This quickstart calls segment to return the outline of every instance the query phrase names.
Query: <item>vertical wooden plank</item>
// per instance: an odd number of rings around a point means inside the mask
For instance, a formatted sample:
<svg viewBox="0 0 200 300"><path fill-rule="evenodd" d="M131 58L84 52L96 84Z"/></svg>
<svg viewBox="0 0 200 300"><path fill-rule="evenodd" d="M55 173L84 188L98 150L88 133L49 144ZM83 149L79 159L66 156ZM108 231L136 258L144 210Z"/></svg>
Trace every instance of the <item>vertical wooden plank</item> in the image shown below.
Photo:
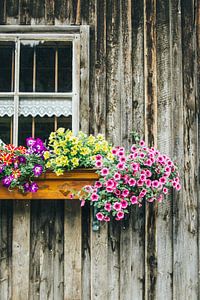
<svg viewBox="0 0 200 300"><path fill-rule="evenodd" d="M31 217L31 230L30 253L30 288L29 299L63 299L64 291L64 260L63 262L64 254L64 214L63 210L64 204L62 201L44 201L41 200L32 202Z"/></svg>
<svg viewBox="0 0 200 300"><path fill-rule="evenodd" d="M121 141L123 146L127 149L131 146L132 141L132 137L131 133L133 128L132 127L132 86L132 3L130 0L126 1L122 0L124 1L120 1L120 11L118 11L118 17L120 17L120 54L121 58L120 65L121 70L120 75L120 87L121 109L121 124L122 128L121 131L122 139ZM132 262L132 225L132 215L131 213L128 219L122 226L120 238L120 299L132 300L132 292L131 294L132 286L131 282L132 276L131 270L132 268L131 264Z"/></svg>
<svg viewBox="0 0 200 300"><path fill-rule="evenodd" d="M12 257L12 300L24 299L28 299L29 289L29 266L30 244L30 201L24 201L20 200L13 203L13 234Z"/></svg>
<svg viewBox="0 0 200 300"><path fill-rule="evenodd" d="M74 0L76 1L68 0L59 0L55 1L55 12L56 24L80 24L80 5L80 0Z"/></svg>
<svg viewBox="0 0 200 300"><path fill-rule="evenodd" d="M55 1L53 0L45 0L45 24L52 25L56 24L55 23L55 14L54 16L55 10L54 12L55 6Z"/></svg>
<svg viewBox="0 0 200 300"><path fill-rule="evenodd" d="M90 51L89 44L90 38L89 34L90 34L89 26L83 24L80 28L80 42L81 46L80 57L80 127L82 131L88 134L89 132L89 111L90 109L89 104L89 72L90 68L89 57L89 49Z"/></svg>
<svg viewBox="0 0 200 300"><path fill-rule="evenodd" d="M45 11L45 0L33 0L32 2L31 0L30 7L31 23L32 24L40 24L44 23Z"/></svg>
<svg viewBox="0 0 200 300"><path fill-rule="evenodd" d="M74 300L81 299L82 289L81 267L82 267L81 261L82 255L82 250L81 221L81 209L79 201L68 201L68 199L65 203L64 228L64 300Z"/></svg>
<svg viewBox="0 0 200 300"><path fill-rule="evenodd" d="M132 3L132 67L133 71L132 75L133 87L133 129L140 134L141 138L144 136L145 127L144 116L145 103L144 102L144 1L133 0ZM132 214L132 265L131 263L132 271L132 280L131 278L132 291L131 291L133 299L144 299L145 289L144 257L145 255L144 251L145 237L145 219L144 208L133 207Z"/></svg>
<svg viewBox="0 0 200 300"><path fill-rule="evenodd" d="M0 204L0 299L10 299L11 297L11 293L12 273L11 267L12 247L12 201L1 201Z"/></svg>
<svg viewBox="0 0 200 300"><path fill-rule="evenodd" d="M88 202L82 209L82 292L81 296L82 296L81 300L90 300L91 298L91 269L90 271L91 265L91 254L90 247L91 243L90 239L90 228L91 224L90 219L90 207Z"/></svg>
<svg viewBox="0 0 200 300"><path fill-rule="evenodd" d="M183 299L198 299L198 266L197 211L197 161L197 114L196 91L195 80L196 70L195 66L196 52L196 44L195 17L195 5L194 1L189 1L185 0L180 2L178 8L181 14L182 40L182 46L183 98L178 109L182 108L183 114L179 120L177 131L181 129L183 133L183 141L181 138L180 149L178 151L179 145L175 145L175 150L178 155L178 161L182 168L182 173L184 177L182 184L183 188L180 196L175 198L175 213L176 217L174 220L174 298ZM184 161L179 158L182 153L184 154Z"/></svg>
<svg viewBox="0 0 200 300"><path fill-rule="evenodd" d="M92 226L91 229L91 299L95 300L108 299L108 281L107 260L107 248L108 244L107 233L107 224L103 224L100 228L99 232L92 232Z"/></svg>
<svg viewBox="0 0 200 300"><path fill-rule="evenodd" d="M8 18L18 18L19 6L19 1L17 0L18 1L14 0L7 0L6 3L6 14Z"/></svg>
<svg viewBox="0 0 200 300"><path fill-rule="evenodd" d="M106 20L107 18L106 37L107 68L107 83L106 92L107 96L106 107L106 131L108 139L117 145L121 144L121 114L120 81L121 64L120 45L120 18L118 14L120 10L120 0L113 0L111 3L107 4L107 13Z"/></svg>
<svg viewBox="0 0 200 300"><path fill-rule="evenodd" d="M156 147L157 141L157 87L156 60L156 0L145 0L144 3L144 65L145 95L145 138L148 145L155 145ZM157 210L156 205L146 204L145 241L145 297L148 299L155 299L156 295L157 269L157 251L156 228Z"/></svg>
<svg viewBox="0 0 200 300"><path fill-rule="evenodd" d="M156 22L157 38L156 43L157 57L156 55L157 63L157 82L158 114L158 148L161 152L173 157L172 144L172 120L171 122L172 110L171 85L171 66L170 35L169 10L172 8L163 0L157 0L157 18ZM156 297L159 299L163 298L166 299L173 299L172 288L172 262L173 258L172 223L172 197L169 197L163 201L163 203L158 205L158 211L157 226L158 230L157 239L157 263L158 272L156 288Z"/></svg>

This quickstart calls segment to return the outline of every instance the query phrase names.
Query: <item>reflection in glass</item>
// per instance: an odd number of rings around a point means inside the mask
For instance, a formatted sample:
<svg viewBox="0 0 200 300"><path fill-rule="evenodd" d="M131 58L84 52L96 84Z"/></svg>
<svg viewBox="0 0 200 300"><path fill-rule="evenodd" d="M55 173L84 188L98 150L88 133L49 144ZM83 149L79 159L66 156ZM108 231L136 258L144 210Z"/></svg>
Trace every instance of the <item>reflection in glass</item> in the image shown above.
<svg viewBox="0 0 200 300"><path fill-rule="evenodd" d="M21 116L19 118L19 130L18 141L18 145L26 145L26 138L31 137L32 135L32 117L30 116L27 117Z"/></svg>
<svg viewBox="0 0 200 300"><path fill-rule="evenodd" d="M68 45L62 45L58 46L58 91L61 92L68 92L72 91L72 45L70 44Z"/></svg>
<svg viewBox="0 0 200 300"><path fill-rule="evenodd" d="M20 52L20 91L23 92L32 92L33 90L33 58L34 48L27 45L21 45Z"/></svg>
<svg viewBox="0 0 200 300"><path fill-rule="evenodd" d="M0 138L3 142L7 144L11 143L11 117L5 116L4 117L0 117Z"/></svg>
<svg viewBox="0 0 200 300"><path fill-rule="evenodd" d="M72 116L64 117L66 116L62 116L58 118L58 128L60 127L72 130Z"/></svg>
<svg viewBox="0 0 200 300"><path fill-rule="evenodd" d="M36 49L36 91L39 92L54 92L55 90L55 49L52 47L46 47L42 45L43 46L37 46Z"/></svg>
<svg viewBox="0 0 200 300"><path fill-rule="evenodd" d="M0 44L0 92L11 92L12 90L12 55L14 47L14 45L6 45Z"/></svg>
<svg viewBox="0 0 200 300"><path fill-rule="evenodd" d="M48 116L42 117L39 116L35 117L35 137L39 137L40 138L44 141L47 141L49 136L52 131L54 131L54 117L46 117Z"/></svg>

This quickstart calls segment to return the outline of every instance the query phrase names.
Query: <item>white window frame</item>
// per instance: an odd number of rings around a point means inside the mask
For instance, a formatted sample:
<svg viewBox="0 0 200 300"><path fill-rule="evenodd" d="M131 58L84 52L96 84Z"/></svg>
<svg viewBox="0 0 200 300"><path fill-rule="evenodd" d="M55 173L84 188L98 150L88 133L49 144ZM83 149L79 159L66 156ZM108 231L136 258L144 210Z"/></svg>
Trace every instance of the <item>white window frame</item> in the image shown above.
<svg viewBox="0 0 200 300"><path fill-rule="evenodd" d="M13 26L9 26L3 25L0 29L0 41L9 42L15 42L15 80L14 78L15 85L14 92L0 92L0 98L7 97L14 97L14 104L13 127L13 144L16 145L18 144L18 131L19 109L19 101L20 97L46 97L59 98L59 97L72 99L72 129L75 135L79 130L79 117L80 95L80 61L81 57L80 50L80 26ZM35 41L71 41L72 43L72 92L54 92L50 93L40 92L20 92L19 89L20 53L20 40Z"/></svg>

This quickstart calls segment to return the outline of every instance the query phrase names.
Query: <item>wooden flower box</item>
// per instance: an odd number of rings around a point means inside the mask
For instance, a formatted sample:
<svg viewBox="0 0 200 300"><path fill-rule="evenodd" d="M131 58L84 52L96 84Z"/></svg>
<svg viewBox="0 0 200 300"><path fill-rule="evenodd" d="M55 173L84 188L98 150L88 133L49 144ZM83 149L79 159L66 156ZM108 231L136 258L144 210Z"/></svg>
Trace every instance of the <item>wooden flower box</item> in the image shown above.
<svg viewBox="0 0 200 300"><path fill-rule="evenodd" d="M84 185L92 184L100 177L96 174L94 169L78 169L71 171L65 172L64 175L58 176L54 173L48 172L43 175L36 180L39 187L38 191L35 193L31 193L23 194L16 190L9 191L8 189L4 187L0 183L0 200L6 200L10 199L17 200L33 200L38 199L47 200L51 199L58 200L74 199L78 199L77 195L71 199L71 194L73 194L73 191L79 191Z"/></svg>

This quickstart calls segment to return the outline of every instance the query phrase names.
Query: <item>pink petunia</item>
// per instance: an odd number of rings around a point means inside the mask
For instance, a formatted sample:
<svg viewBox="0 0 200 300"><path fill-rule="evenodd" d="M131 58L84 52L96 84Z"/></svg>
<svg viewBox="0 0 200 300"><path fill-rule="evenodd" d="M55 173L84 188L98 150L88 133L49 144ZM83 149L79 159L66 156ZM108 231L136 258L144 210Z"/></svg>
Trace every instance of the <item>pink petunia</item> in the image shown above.
<svg viewBox="0 0 200 300"><path fill-rule="evenodd" d="M117 173L114 174L114 179L116 180L120 180L121 178L121 174L117 172Z"/></svg>
<svg viewBox="0 0 200 300"><path fill-rule="evenodd" d="M151 177L152 175L151 171L150 170L146 170L146 177Z"/></svg>
<svg viewBox="0 0 200 300"><path fill-rule="evenodd" d="M106 211L110 212L111 210L111 203L109 202L107 202L104 207Z"/></svg>
<svg viewBox="0 0 200 300"><path fill-rule="evenodd" d="M95 184L96 189L97 188L101 188L102 187L102 183L100 181L96 181Z"/></svg>
<svg viewBox="0 0 200 300"><path fill-rule="evenodd" d="M97 154L95 158L98 162L98 160L102 160L102 156L99 154L98 155Z"/></svg>
<svg viewBox="0 0 200 300"><path fill-rule="evenodd" d="M139 143L140 146L143 147L145 146L145 144L144 140L141 140Z"/></svg>
<svg viewBox="0 0 200 300"><path fill-rule="evenodd" d="M122 192L122 196L124 197L128 197L129 193L128 189L124 189Z"/></svg>
<svg viewBox="0 0 200 300"><path fill-rule="evenodd" d="M106 187L113 188L114 186L114 181L111 179L109 179L106 183Z"/></svg>
<svg viewBox="0 0 200 300"><path fill-rule="evenodd" d="M138 148L134 145L132 145L131 150L131 152L135 152L137 149Z"/></svg>
<svg viewBox="0 0 200 300"><path fill-rule="evenodd" d="M92 201L98 201L99 197L98 194L94 193L93 193L90 198L91 198Z"/></svg>
<svg viewBox="0 0 200 300"><path fill-rule="evenodd" d="M117 215L115 216L117 216L117 220L120 220L124 218L124 212L122 211L118 211Z"/></svg>
<svg viewBox="0 0 200 300"><path fill-rule="evenodd" d="M124 198L122 201L121 199L121 204L123 209L127 208L128 204L128 203Z"/></svg>
<svg viewBox="0 0 200 300"><path fill-rule="evenodd" d="M145 181L146 180L146 176L143 174L141 174L140 179L141 181Z"/></svg>
<svg viewBox="0 0 200 300"><path fill-rule="evenodd" d="M152 180L152 186L153 188L157 188L161 185L160 184L158 180L154 180L153 182Z"/></svg>
<svg viewBox="0 0 200 300"><path fill-rule="evenodd" d="M115 202L113 206L113 207L116 211L120 211L122 207L121 203L119 202Z"/></svg>
<svg viewBox="0 0 200 300"><path fill-rule="evenodd" d="M176 189L178 192L181 188L181 185L179 184L176 185Z"/></svg>
<svg viewBox="0 0 200 300"><path fill-rule="evenodd" d="M165 186L163 189L163 193L166 194L168 194L168 190Z"/></svg>
<svg viewBox="0 0 200 300"><path fill-rule="evenodd" d="M102 161L101 160L97 160L95 163L95 165L97 168L101 168L103 165Z"/></svg>
<svg viewBox="0 0 200 300"><path fill-rule="evenodd" d="M137 185L140 187L144 185L144 181L143 181L139 179L137 182Z"/></svg>
<svg viewBox="0 0 200 300"><path fill-rule="evenodd" d="M82 208L85 204L85 200L82 199L81 202L81 206Z"/></svg>
<svg viewBox="0 0 200 300"><path fill-rule="evenodd" d="M107 168L103 168L101 171L101 175L104 176L105 176L109 174L109 169Z"/></svg>
<svg viewBox="0 0 200 300"><path fill-rule="evenodd" d="M105 222L109 222L110 221L110 217L106 216L105 215L104 220Z"/></svg>
<svg viewBox="0 0 200 300"><path fill-rule="evenodd" d="M112 153L113 155L117 155L118 153L118 149L114 148L113 150L112 148Z"/></svg>
<svg viewBox="0 0 200 300"><path fill-rule="evenodd" d="M121 156L119 159L119 160L121 163L125 163L126 161L126 157L125 156Z"/></svg>
<svg viewBox="0 0 200 300"><path fill-rule="evenodd" d="M161 177L159 180L159 181L162 185L165 184L167 180L166 181L166 177Z"/></svg>
<svg viewBox="0 0 200 300"><path fill-rule="evenodd" d="M117 169L122 170L124 170L125 166L125 164L123 163L118 163L117 165Z"/></svg>
<svg viewBox="0 0 200 300"><path fill-rule="evenodd" d="M148 178L145 182L147 187L151 187L151 180L149 179Z"/></svg>
<svg viewBox="0 0 200 300"><path fill-rule="evenodd" d="M131 199L130 199L132 204L137 204L138 202L138 198L136 196L132 196Z"/></svg>
<svg viewBox="0 0 200 300"><path fill-rule="evenodd" d="M136 184L136 180L134 178L130 178L128 182L129 186L135 186Z"/></svg>
<svg viewBox="0 0 200 300"><path fill-rule="evenodd" d="M100 212L99 211L96 215L96 216L99 221L103 221L104 219L104 215Z"/></svg>

